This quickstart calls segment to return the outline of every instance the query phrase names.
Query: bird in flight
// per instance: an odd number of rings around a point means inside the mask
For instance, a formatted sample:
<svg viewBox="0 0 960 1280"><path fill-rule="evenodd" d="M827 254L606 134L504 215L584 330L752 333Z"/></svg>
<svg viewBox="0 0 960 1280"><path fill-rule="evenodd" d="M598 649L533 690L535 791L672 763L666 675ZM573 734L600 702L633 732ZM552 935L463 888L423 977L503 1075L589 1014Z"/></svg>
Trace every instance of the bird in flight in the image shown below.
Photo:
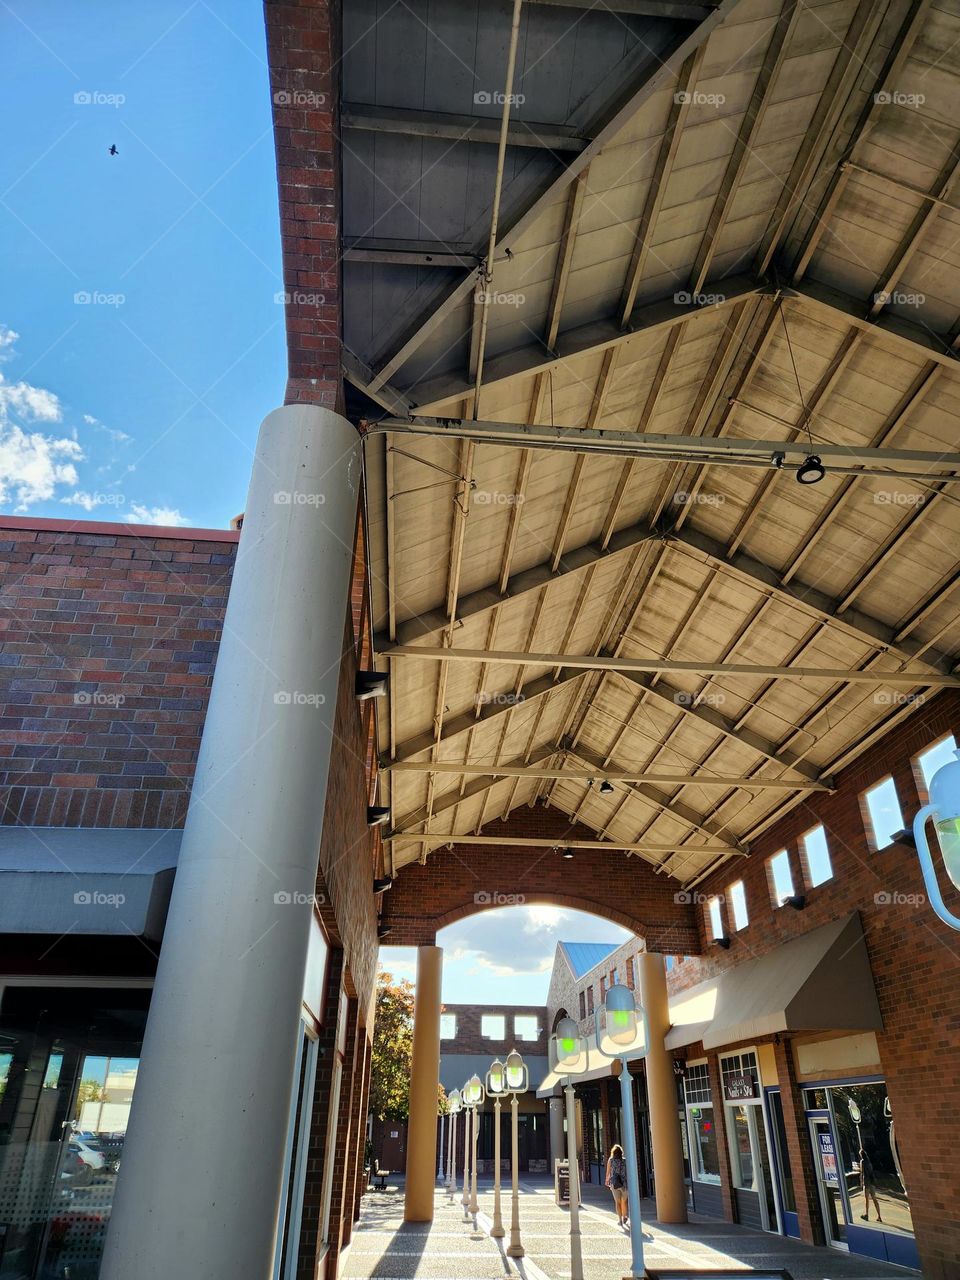
<svg viewBox="0 0 960 1280"><path fill-rule="evenodd" d="M115 144L111 144L109 150L109 154L113 156L118 155L118 149Z"/></svg>

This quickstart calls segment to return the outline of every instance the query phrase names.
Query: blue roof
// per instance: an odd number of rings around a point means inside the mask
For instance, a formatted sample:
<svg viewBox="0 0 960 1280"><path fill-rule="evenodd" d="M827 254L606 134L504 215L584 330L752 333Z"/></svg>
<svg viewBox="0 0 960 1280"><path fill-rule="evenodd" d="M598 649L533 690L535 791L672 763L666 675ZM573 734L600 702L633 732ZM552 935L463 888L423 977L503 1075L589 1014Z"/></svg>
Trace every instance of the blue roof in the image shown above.
<svg viewBox="0 0 960 1280"><path fill-rule="evenodd" d="M600 963L622 944L618 943L560 942L576 978L580 978Z"/></svg>

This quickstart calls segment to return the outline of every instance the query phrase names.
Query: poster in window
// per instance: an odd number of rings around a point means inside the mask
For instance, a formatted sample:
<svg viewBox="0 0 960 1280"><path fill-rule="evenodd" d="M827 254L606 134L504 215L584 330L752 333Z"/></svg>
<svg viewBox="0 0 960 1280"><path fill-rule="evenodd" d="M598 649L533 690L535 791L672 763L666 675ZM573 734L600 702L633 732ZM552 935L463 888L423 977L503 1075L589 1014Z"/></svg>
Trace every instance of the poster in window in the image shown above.
<svg viewBox="0 0 960 1280"><path fill-rule="evenodd" d="M826 1184L839 1185L839 1181L836 1157L833 1141L832 1134L820 1132L818 1135L821 1165L823 1180Z"/></svg>

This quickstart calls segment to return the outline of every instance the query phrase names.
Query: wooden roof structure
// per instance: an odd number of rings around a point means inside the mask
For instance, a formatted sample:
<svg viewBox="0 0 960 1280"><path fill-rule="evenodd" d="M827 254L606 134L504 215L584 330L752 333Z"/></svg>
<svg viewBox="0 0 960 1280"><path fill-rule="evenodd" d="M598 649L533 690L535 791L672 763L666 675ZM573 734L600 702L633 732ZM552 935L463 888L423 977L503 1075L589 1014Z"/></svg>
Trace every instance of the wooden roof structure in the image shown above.
<svg viewBox="0 0 960 1280"><path fill-rule="evenodd" d="M960 0L725 0L718 4L615 0L596 6L559 1L432 0L392 7L383 0L343 0L344 372L354 415L365 419L366 525L378 667L390 673L389 697L378 704L382 802L392 807L388 862L393 869L474 835L520 806L545 802L688 887L752 841L939 687L958 684L960 514ZM816 453L827 471L819 483L797 483L798 465Z"/></svg>

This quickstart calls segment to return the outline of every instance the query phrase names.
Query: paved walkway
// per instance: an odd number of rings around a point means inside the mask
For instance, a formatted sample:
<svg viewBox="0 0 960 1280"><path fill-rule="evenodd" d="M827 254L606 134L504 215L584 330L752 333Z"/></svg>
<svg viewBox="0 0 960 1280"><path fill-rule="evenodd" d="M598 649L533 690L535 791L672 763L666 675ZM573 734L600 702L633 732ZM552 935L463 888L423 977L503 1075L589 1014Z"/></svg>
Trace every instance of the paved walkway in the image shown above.
<svg viewBox="0 0 960 1280"><path fill-rule="evenodd" d="M569 1280L569 1217L554 1202L552 1184L523 1183L521 1188L520 1219L526 1258L508 1259L510 1211L509 1192L503 1196L503 1216L508 1238L497 1242L488 1235L493 1207L492 1185L488 1180L479 1187L480 1214L477 1223L465 1221L459 1195L454 1203L438 1187L433 1224L403 1224L403 1191L396 1187L365 1195L361 1218L340 1271L344 1280L500 1280L517 1275L522 1280ZM777 1236L701 1217L684 1226L662 1228L653 1221L653 1201L643 1201L645 1260L648 1269L747 1268L782 1268L797 1280L884 1280L919 1273L824 1248L814 1248ZM581 1225L585 1280L612 1280L629 1274L630 1246L626 1232L618 1228L609 1195L603 1188L585 1186Z"/></svg>

